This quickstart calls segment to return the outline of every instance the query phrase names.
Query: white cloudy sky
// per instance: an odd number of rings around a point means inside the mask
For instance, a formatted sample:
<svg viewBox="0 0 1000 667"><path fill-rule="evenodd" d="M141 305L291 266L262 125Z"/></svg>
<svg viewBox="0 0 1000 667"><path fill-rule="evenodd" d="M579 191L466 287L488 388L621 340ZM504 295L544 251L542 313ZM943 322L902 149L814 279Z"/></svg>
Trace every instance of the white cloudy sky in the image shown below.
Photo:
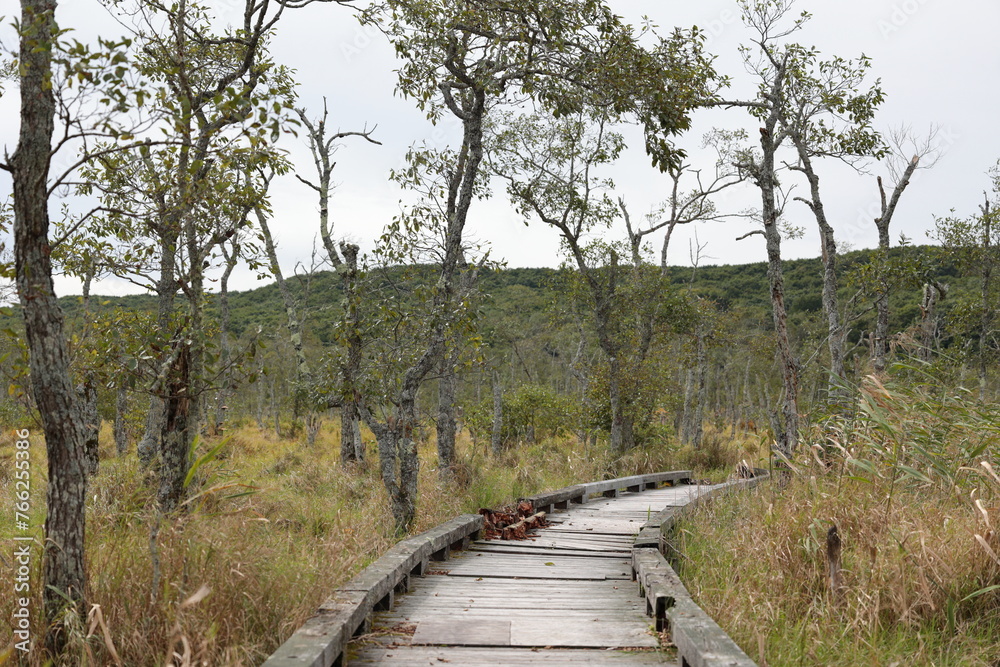
<svg viewBox="0 0 1000 667"><path fill-rule="evenodd" d="M935 0L800 0L799 6L815 16L797 39L843 57L869 55L888 95L877 122L881 129L906 124L921 132L936 124L945 153L933 169L921 173L908 190L894 221L894 240L901 231L918 243L925 242L935 214L943 215L953 208L963 215L973 212L989 182L986 172L1000 157L1000 145L995 134L1000 46L994 31L1000 23L1000 4L992 0L964 0L960 4ZM327 96L332 127L348 131L376 125L381 146L347 140L337 154L336 190L330 205L338 236L347 236L367 248L397 210L402 193L386 180L388 170L401 164L408 146L421 140L450 141L458 137L455 126L432 129L409 101L393 96L395 63L392 49L380 35L365 33L343 7L316 4L283 17L274 46L276 59L296 70L302 106L319 111ZM616 10L635 23L645 14L662 27L697 25L710 33L708 50L718 55L717 69L734 77L734 96L750 92L752 83L742 68L736 48L749 37L738 21L734 0L609 0ZM492 244L494 256L505 258L510 266L555 266L560 262L557 233L537 223L525 227L500 196L476 205L471 214L473 235ZM884 170L873 164L871 174L860 176L834 165L824 165L822 175L828 211L843 247L870 247L876 242L872 208L879 201L874 176ZM290 176L272 185L279 255L286 272L308 259L318 226L318 209L313 192ZM639 142L610 173L635 217L649 210L666 196L667 179L650 167ZM708 263L742 263L766 259L760 236L736 243L735 239L753 227L746 222L703 224L696 229ZM94 0L63 0L60 23L78 28L81 39L108 29ZM700 136L713 127L754 127L742 111L700 112L693 132L680 140L698 163ZM818 240L804 205L792 206L788 218L806 229L805 237L785 243L784 255L790 258L818 255ZM10 89L0 103L0 140L10 152L16 139L16 97ZM282 142L303 174L311 175L311 162L303 142L288 136ZM686 264L692 230L680 230L672 243L670 263ZM720 202L720 207L737 210L756 201L749 188ZM252 287L257 281L247 272L235 279L237 289ZM126 285L105 282L99 290L108 294L129 291ZM220 18L225 18L237 0L217 0ZM9 178L0 175L0 197L10 192ZM60 292L75 291L71 281L60 281ZM9 27L3 40L10 45Z"/></svg>

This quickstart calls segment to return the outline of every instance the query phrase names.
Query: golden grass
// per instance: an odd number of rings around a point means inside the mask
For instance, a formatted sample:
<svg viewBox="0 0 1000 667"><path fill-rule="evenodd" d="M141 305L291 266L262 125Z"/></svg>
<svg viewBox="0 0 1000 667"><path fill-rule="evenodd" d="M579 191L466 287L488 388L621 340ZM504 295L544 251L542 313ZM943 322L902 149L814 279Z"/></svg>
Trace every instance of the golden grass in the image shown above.
<svg viewBox="0 0 1000 667"><path fill-rule="evenodd" d="M751 493L726 497L695 513L678 535L683 558L682 576L697 600L760 665L1000 665L1000 589L1000 564L974 536L979 535L994 552L1000 552L1000 486L983 474L976 494L982 510L970 499L969 490L942 490L926 485L898 485L891 503L885 486L822 472L819 466L803 468L785 484L771 483ZM836 523L843 542L844 585L839 596L831 593L827 575L826 533Z"/></svg>
<svg viewBox="0 0 1000 667"><path fill-rule="evenodd" d="M187 512L161 522L156 543L162 576L154 592L150 532L158 518L154 503L156 479L140 470L134 454L116 459L107 425L102 433L101 472L91 483L88 506L88 603L98 606L117 654L124 665L257 665L300 625L337 586L346 581L393 543L392 522L384 489L377 472L373 439L366 431L371 461L344 471L339 462L339 424L328 420L312 448L297 440L282 440L253 426L234 429L228 445L217 459L199 469ZM481 445L474 447L463 433L459 440L459 462L453 483L440 482L432 438L421 446L420 494L414 532L425 530L460 513L507 503L523 495L585 481L677 467L667 446L638 449L614 461L603 444L586 447L571 439L519 446L494 461ZM32 446L34 552L33 637L40 639L40 572L45 466L44 446L39 435ZM88 638L81 630L73 665L115 664L99 625ZM8 430L0 440L0 505L11 507L13 443ZM13 610L11 568L0 567L0 615L8 619ZM11 521L0 526L0 537L11 537ZM43 665L36 651L29 665Z"/></svg>

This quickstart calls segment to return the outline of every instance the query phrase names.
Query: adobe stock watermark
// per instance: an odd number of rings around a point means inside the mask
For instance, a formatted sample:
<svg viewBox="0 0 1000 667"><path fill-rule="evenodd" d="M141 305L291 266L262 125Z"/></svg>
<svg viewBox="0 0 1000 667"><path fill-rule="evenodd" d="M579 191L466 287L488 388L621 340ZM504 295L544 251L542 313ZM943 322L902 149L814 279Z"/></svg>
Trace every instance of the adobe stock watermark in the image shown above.
<svg viewBox="0 0 1000 667"><path fill-rule="evenodd" d="M345 63L350 63L363 54L363 52L369 48L375 39L381 38L382 34L377 27L371 24L359 24L354 27L354 33L352 38L343 40L339 43L340 54Z"/></svg>
<svg viewBox="0 0 1000 667"><path fill-rule="evenodd" d="M919 12L922 7L930 2L930 0L904 0L901 2L893 4L890 12L888 16L877 20L876 25L880 32L883 38L887 39L893 34L897 32L904 26Z"/></svg>
<svg viewBox="0 0 1000 667"><path fill-rule="evenodd" d="M31 647L31 617L30 610L31 584L30 580L33 536L29 535L31 506L30 495L32 473L31 469L30 432L27 428L15 431L14 488L14 563L13 590L14 610L11 618L15 650L27 654Z"/></svg>
<svg viewBox="0 0 1000 667"><path fill-rule="evenodd" d="M736 23L740 22L740 14L736 11L729 9L724 9L714 18L700 26L705 35L705 47L709 46L714 41L723 35L729 27Z"/></svg>

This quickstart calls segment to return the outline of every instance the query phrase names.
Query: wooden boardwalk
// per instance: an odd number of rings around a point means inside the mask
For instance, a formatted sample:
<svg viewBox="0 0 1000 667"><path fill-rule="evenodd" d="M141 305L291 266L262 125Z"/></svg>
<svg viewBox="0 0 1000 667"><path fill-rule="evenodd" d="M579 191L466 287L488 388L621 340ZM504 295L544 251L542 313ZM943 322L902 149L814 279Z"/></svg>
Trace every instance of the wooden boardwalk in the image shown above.
<svg viewBox="0 0 1000 667"><path fill-rule="evenodd" d="M408 594L397 596L393 610L377 613L370 633L354 640L348 649L348 665L525 665L539 663L558 665L659 665L675 663L671 654L661 650L636 584L631 579L631 546L641 526L664 507L685 505L694 497L713 488L684 485L594 500L548 516L552 526L536 531L528 541L479 541L450 560L432 564L425 577L413 577Z"/></svg>

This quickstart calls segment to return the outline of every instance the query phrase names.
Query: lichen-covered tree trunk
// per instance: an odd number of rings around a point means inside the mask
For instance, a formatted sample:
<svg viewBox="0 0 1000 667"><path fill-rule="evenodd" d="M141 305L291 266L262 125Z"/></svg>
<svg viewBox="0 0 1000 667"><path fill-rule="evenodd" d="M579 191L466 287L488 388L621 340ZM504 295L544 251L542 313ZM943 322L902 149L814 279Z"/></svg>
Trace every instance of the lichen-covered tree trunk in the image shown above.
<svg viewBox="0 0 1000 667"><path fill-rule="evenodd" d="M70 372L70 358L63 326L63 316L54 291L49 240L48 180L55 111L51 68L55 23L56 0L22 0L20 26L20 127L17 147L7 166L12 174L14 219L14 255L17 286L28 349L32 391L44 432L48 467L42 591L45 623L43 632L46 647L55 655L62 653L67 639L61 611L72 605L77 618L86 618L87 608L85 598L86 578L84 558L87 481L84 458L84 429Z"/></svg>
<svg viewBox="0 0 1000 667"><path fill-rule="evenodd" d="M163 430L161 445L160 485L158 499L162 511L169 514L183 502L186 491L185 482L189 469L192 449L201 426L206 382L205 361L205 337L203 329L203 250L194 216L188 216L183 224L186 253L191 260L188 275L189 285L185 291L188 302L187 326L175 340L173 345L178 346L175 363L170 367L167 378Z"/></svg>
<svg viewBox="0 0 1000 667"><path fill-rule="evenodd" d="M439 393L438 410L436 430L438 455L438 468L442 477L448 477L452 474L456 460L456 443L457 425L455 407L457 376L455 369L456 360L453 355L445 355L442 361L438 389Z"/></svg>
<svg viewBox="0 0 1000 667"><path fill-rule="evenodd" d="M157 285L158 307L158 318L157 323L160 332L164 334L170 330L177 287L176 278L176 251L179 234L172 220L165 220L160 239L159 275ZM153 395L150 399L143 435L137 444L137 452L141 467L148 467L159 454L165 411L165 406L162 397Z"/></svg>
<svg viewBox="0 0 1000 667"><path fill-rule="evenodd" d="M341 464L346 465L352 462L361 462L365 460L365 453L360 428L360 415L359 415L356 401L345 401L341 407Z"/></svg>
<svg viewBox="0 0 1000 667"><path fill-rule="evenodd" d="M411 372L404 381L404 387L400 394L400 402L386 422L379 422L363 403L359 406L362 416L375 435L378 445L380 475L389 497L397 534L402 535L408 531L415 517L419 474L419 461L417 445L413 438L414 431L417 425L415 398L419 382L414 382L416 374Z"/></svg>
<svg viewBox="0 0 1000 667"><path fill-rule="evenodd" d="M158 492L158 502L163 513L169 513L178 507L184 496L184 481L187 475L189 459L188 433L194 423L192 414L196 402L191 400L188 393L191 389L191 349L182 336L173 343L179 347L174 361L167 371L167 380L165 384L165 411L161 444L160 481Z"/></svg>
<svg viewBox="0 0 1000 667"><path fill-rule="evenodd" d="M205 356L206 337L204 333L203 318L204 281L203 270L204 253L195 217L188 214L183 220L184 243L190 266L187 273L188 284L185 290L188 306L186 326L173 342L177 352L175 362L169 370L167 378L161 454L160 483L158 498L161 510L165 513L171 512L183 502L186 491L185 484L195 440L201 428L204 411L206 379Z"/></svg>
<svg viewBox="0 0 1000 667"><path fill-rule="evenodd" d="M85 436L84 447L85 462L88 475L93 476L99 472L99 441L100 419L98 409L98 395L96 387L96 382L92 377L77 386L77 390L79 401L78 405L81 410Z"/></svg>
<svg viewBox="0 0 1000 667"><path fill-rule="evenodd" d="M784 301L784 290L782 264L780 249L781 241L775 198L774 156L776 148L774 137L778 119L776 113L772 113L767 119L761 134L763 160L757 177L762 196L762 214L768 259L768 276L776 340L784 387L783 414L783 427L777 438L778 449L788 456L796 448L798 440L798 367L790 341L787 324L787 313ZM781 71L777 76L779 83L785 74Z"/></svg>
<svg viewBox="0 0 1000 667"><path fill-rule="evenodd" d="M345 310L346 338L341 371L341 462L345 465L353 461L363 461L365 457L364 446L361 437L359 403L360 398L358 386L361 378L361 368L363 357L363 343L360 332L360 324L358 282L359 273L358 264L359 247L355 244L341 242L340 247L344 258L339 270L341 274L346 306Z"/></svg>
<svg viewBox="0 0 1000 667"><path fill-rule="evenodd" d="M846 330L841 321L838 296L837 249L834 231L827 218L820 191L820 179L813 167L811 158L803 136L797 133L792 135L800 160L800 169L805 175L810 187L810 196L808 200L802 199L812 211L819 228L823 269L822 303L827 317L827 338L830 361L827 390L831 403L845 409L846 397L845 393L846 383L845 354Z"/></svg>
<svg viewBox="0 0 1000 667"><path fill-rule="evenodd" d="M294 406L294 413L297 418L300 414L304 397L307 393L307 386L311 379L311 371L304 350L302 326L298 316L294 300L284 278L277 258L275 246L268 226L266 217L259 207L254 210L263 236L272 274L276 280L285 310L290 338L296 357L296 384Z"/></svg>

